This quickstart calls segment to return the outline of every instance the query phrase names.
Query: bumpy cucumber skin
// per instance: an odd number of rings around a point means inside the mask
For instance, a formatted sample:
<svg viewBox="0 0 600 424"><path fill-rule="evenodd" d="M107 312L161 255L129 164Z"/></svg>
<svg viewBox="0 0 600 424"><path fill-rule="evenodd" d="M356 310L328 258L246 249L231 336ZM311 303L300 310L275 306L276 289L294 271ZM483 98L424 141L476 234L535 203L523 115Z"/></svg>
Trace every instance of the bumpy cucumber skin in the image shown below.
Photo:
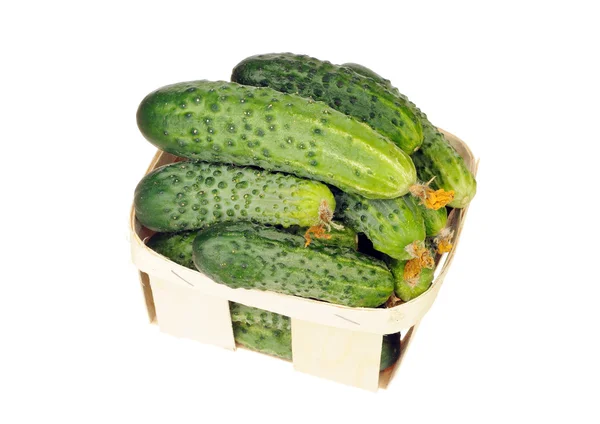
<svg viewBox="0 0 600 424"><path fill-rule="evenodd" d="M424 221L426 232L426 237L432 237L438 235L441 231L446 226L447 222L447 210L445 207L435 210L427 208L420 203L417 203Z"/></svg>
<svg viewBox="0 0 600 424"><path fill-rule="evenodd" d="M238 167L202 162L179 162L159 168L143 178L135 190L134 203L137 219L145 226L156 231L167 232L199 229L218 222L237 221L249 221L286 226L295 225L307 227L318 223L320 204L325 201L330 208L335 208L335 201L333 195L327 186L319 182L303 179L290 175L246 167Z"/></svg>
<svg viewBox="0 0 600 424"><path fill-rule="evenodd" d="M344 226L340 230L332 226L330 231L327 233L331 238L318 238L314 236L311 236L311 240L310 247L317 247L328 246L346 248L357 250L358 248L358 236L355 230L354 230L348 226ZM285 230L296 235L303 236L306 232L307 228L294 226ZM339 224L338 222L334 222L335 224Z"/></svg>
<svg viewBox="0 0 600 424"><path fill-rule="evenodd" d="M250 87L226 82L192 81L163 87L146 96L138 108L137 121L139 129L148 140L162 150L194 160L256 166L267 170L282 171L333 185L345 191L358 193L371 198L392 198L404 195L416 180L416 171L409 156L390 141L366 125L339 112L320 102L315 102L295 95L285 94L269 88Z"/></svg>
<svg viewBox="0 0 600 424"><path fill-rule="evenodd" d="M293 93L327 103L332 108L361 120L392 141L409 154L419 148L423 138L421 125L414 112L405 99L399 98L386 88L346 67L334 65L329 62L306 56L286 53L253 56L245 59L233 69L231 80L242 84L254 86L270 87L282 92Z"/></svg>
<svg viewBox="0 0 600 424"><path fill-rule="evenodd" d="M233 224L218 224L200 231L194 241L194 261L196 268L214 280L233 288L241 288L265 290L303 297L316 299L352 307L376 307L384 303L393 292L393 277L383 262L351 250L331 247L312 249L304 248L304 238L272 228L242 222Z"/></svg>
<svg viewBox="0 0 600 424"><path fill-rule="evenodd" d="M426 236L425 225L419 209L413 197L409 195L394 199L381 199L377 200L367 199L357 195L335 191L337 204L336 215L349 226L359 233L364 233L371 242L376 250L397 259L410 259L409 254L405 251L405 247L416 240L424 240Z"/></svg>
<svg viewBox="0 0 600 424"><path fill-rule="evenodd" d="M449 143L445 137L428 119L426 115L413 102L408 101L418 117L421 123L423 131L423 143L420 149L412 155L417 171L418 176L421 181L426 182L435 177L431 187L436 188L442 188L446 190L453 190L455 194L453 201L448 205L455 208L462 208L469 204L476 193L476 181L474 176L467 167L463 159ZM361 65L347 64L343 66L350 66L354 71L370 78L391 90L401 97L407 100L406 96L402 95L396 88L392 86L390 81L382 77L373 71Z"/></svg>
<svg viewBox="0 0 600 424"><path fill-rule="evenodd" d="M394 289L396 296L405 301L409 301L421 295L430 287L434 277L434 269L424 268L421 271L419 282L413 287L410 286L403 277L404 269L406 261L399 261L393 259L389 261L389 265L395 280L395 289Z"/></svg>

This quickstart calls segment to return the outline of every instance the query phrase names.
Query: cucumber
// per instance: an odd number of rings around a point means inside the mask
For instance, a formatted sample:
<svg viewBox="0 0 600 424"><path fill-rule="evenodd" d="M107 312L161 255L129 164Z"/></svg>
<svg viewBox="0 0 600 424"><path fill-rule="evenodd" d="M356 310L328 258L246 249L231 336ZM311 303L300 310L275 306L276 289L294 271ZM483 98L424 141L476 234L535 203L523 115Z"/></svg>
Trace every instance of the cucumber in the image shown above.
<svg viewBox="0 0 600 424"><path fill-rule="evenodd" d="M394 199L381 199L377 200L367 199L357 195L335 191L337 205L336 214L347 225L360 233L364 233L371 242L376 250L398 259L411 259L410 254L405 251L405 247L415 241L425 239L426 235L425 224L415 200L409 195Z"/></svg>
<svg viewBox="0 0 600 424"><path fill-rule="evenodd" d="M231 80L246 85L268 87L284 92L297 94L327 103L330 107L361 120L392 141L409 154L418 149L422 142L423 137L421 125L415 113L406 100L397 96L388 89L369 78L357 73L346 67L334 65L329 62L306 56L287 53L280 54L268 54L249 57L240 62L233 70Z"/></svg>
<svg viewBox="0 0 600 424"><path fill-rule="evenodd" d="M136 188L134 203L137 219L146 227L158 232L168 232L199 229L217 222L234 221L250 221L286 226L297 225L305 227L319 224L320 207L335 208L335 199L327 186L319 182L303 179L290 175L246 167L238 167L202 162L178 162L157 169L143 178Z"/></svg>
<svg viewBox="0 0 600 424"><path fill-rule="evenodd" d="M143 135L158 148L173 154L195 160L255 166L273 171L280 171L328 183L345 191L361 194L370 198L394 198L405 194L416 181L416 171L409 156L387 139L366 125L339 112L320 102L316 102L294 95L280 93L270 88L251 87L225 82L193 81L163 87L146 96L138 108L137 117L138 126Z"/></svg>
<svg viewBox="0 0 600 424"><path fill-rule="evenodd" d="M383 262L349 249L326 247L315 249L304 248L304 238L275 229L244 222L217 224L200 231L193 242L193 254L195 267L215 281L233 288L241 288L265 290L320 300L353 307L376 307L384 303L390 296L393 290L393 277Z"/></svg>
<svg viewBox="0 0 600 424"><path fill-rule="evenodd" d="M416 167L419 179L424 182L428 182L431 178L436 177L431 184L432 188L441 188L447 191L454 190L454 198L448 205L455 208L464 208L476 194L476 181L474 176L467 167L463 159L449 143L443 134L431 123L423 112L411 102L409 102L419 119L423 130L423 142L419 151L415 152L412 157ZM407 99L396 88L392 86L390 81L382 77L373 71L361 65L347 64L352 70L377 82L383 87L390 89L402 98Z"/></svg>
<svg viewBox="0 0 600 424"><path fill-rule="evenodd" d="M424 293L430 287L434 277L434 269L422 268L421 271L418 282L413 285L406 281L403 276L406 263L406 261L399 261L393 259L389 261L389 265L395 280L395 289L394 289L396 296L404 301L408 301L413 299Z"/></svg>
<svg viewBox="0 0 600 424"><path fill-rule="evenodd" d="M476 181L474 176L467 167L463 159L449 143L443 134L429 123L424 123L424 141L419 151L415 152L412 156L420 180L426 182L434 178L431 184L432 188L441 188L447 191L454 191L454 199L447 205L456 208L465 208L476 194Z"/></svg>
<svg viewBox="0 0 600 424"><path fill-rule="evenodd" d="M424 221L426 232L426 237L432 237L438 235L442 229L446 227L447 221L447 209L444 207L436 210L430 209L426 207L420 203L417 203Z"/></svg>

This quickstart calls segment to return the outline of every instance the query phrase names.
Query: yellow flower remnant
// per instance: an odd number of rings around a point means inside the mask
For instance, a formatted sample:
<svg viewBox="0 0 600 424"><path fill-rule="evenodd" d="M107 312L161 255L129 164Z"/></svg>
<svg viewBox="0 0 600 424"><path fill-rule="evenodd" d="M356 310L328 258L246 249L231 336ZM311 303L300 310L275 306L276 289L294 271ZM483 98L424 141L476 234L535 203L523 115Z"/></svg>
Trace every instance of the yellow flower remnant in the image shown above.
<svg viewBox="0 0 600 424"><path fill-rule="evenodd" d="M423 241L415 241L404 248L412 258L406 262L403 273L403 277L409 286L414 287L419 281L422 268L433 268L435 264L434 259L431 255L430 250L425 245Z"/></svg>
<svg viewBox="0 0 600 424"><path fill-rule="evenodd" d="M445 206L453 200L455 194L454 190L447 191L443 189L433 190L429 186L435 177L431 179L431 180L424 184L415 184L410 187L409 190L411 194L421 199L423 205L429 209L437 210Z"/></svg>
<svg viewBox="0 0 600 424"><path fill-rule="evenodd" d="M452 240L454 235L454 231L447 228L444 228L436 238L434 238L434 242L437 247L437 253L441 254L449 252L452 248Z"/></svg>

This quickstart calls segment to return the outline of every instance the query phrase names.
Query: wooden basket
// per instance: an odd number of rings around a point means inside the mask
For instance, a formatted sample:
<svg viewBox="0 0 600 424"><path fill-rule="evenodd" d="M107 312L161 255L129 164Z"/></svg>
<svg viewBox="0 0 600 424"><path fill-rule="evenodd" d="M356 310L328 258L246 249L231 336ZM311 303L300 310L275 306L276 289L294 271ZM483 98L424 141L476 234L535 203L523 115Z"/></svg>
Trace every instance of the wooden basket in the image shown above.
<svg viewBox="0 0 600 424"><path fill-rule="evenodd" d="M172 262L147 247L143 241L153 233L138 222L132 206L131 215L131 245L133 262L138 267L149 318L152 323L158 324L162 332L220 346L232 350L236 350L229 307L231 301L281 314L291 318L293 366L296 370L372 391L387 387L401 363L423 316L429 310L441 287L456 250L467 209L455 209L449 214L448 224L456 231L452 250L436 263L436 277L428 291L415 299L388 309L354 308L272 292L232 288L216 283L203 274ZM379 369L383 335L401 332L401 353L395 365L382 372ZM472 172L476 173L477 163L467 145L452 134L444 132L448 140L461 155ZM159 167L177 161L177 157L158 150L146 173Z"/></svg>

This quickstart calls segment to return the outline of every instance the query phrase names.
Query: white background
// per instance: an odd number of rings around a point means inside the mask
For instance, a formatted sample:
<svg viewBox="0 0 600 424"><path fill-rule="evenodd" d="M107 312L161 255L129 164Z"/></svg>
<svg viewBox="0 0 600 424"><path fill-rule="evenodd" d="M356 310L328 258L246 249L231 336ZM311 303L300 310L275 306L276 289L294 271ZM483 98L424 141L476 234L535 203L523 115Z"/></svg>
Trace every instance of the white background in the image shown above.
<svg viewBox="0 0 600 424"><path fill-rule="evenodd" d="M599 245L598 206L599 26L592 2L394 2L302 2L63 2L20 2L3 6L0 15L1 216L0 363L0 422L124 423L251 422L392 422L421 423L556 422L597 423L600 370L597 255ZM294 372L289 364L246 351L232 352L164 335L148 323L135 269L130 262L127 221L133 190L156 150L138 133L134 116L139 102L149 92L165 84L194 79L228 80L232 67L248 55L287 51L307 54L336 63L359 62L387 77L428 114L432 122L465 140L480 159L479 192L473 202L452 269L433 308L425 318L403 366L389 390L373 394Z"/></svg>

